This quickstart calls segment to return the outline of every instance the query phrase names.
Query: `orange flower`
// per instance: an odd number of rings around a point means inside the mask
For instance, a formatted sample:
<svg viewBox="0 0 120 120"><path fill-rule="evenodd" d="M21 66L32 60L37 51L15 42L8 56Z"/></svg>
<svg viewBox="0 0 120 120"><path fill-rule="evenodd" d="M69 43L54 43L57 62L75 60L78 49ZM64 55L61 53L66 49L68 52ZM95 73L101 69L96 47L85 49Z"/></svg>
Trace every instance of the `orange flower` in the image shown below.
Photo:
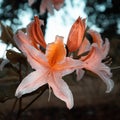
<svg viewBox="0 0 120 120"><path fill-rule="evenodd" d="M86 26L85 25L85 19L81 19L79 16L78 18L72 26L70 31L69 34L67 42L67 45L69 52L73 52L77 50L78 50L78 49L80 46L82 42L84 35Z"/></svg>
<svg viewBox="0 0 120 120"><path fill-rule="evenodd" d="M89 46L89 48L90 52L85 56L80 58L80 60L82 60L85 64L84 68L91 71L96 74L104 81L107 86L107 88L106 92L110 92L112 89L114 85L114 82L111 80L112 74L109 67L103 63L102 62L102 61L107 55L110 47L108 39L106 39L104 44L103 45L103 41L99 33L95 32L96 31L89 30L89 32L91 35L93 39L93 44L90 46L90 43L85 41L87 41L87 39L85 40L83 44L82 48L81 50L80 48L78 53L81 53L81 51L85 51L86 46ZM80 79L81 79L81 74L82 76L84 75L84 71L80 69L77 69L77 78ZM85 43L87 44L85 45L84 43Z"/></svg>
<svg viewBox="0 0 120 120"><path fill-rule="evenodd" d="M66 57L66 52L63 41L63 37L57 36L56 35L56 39L54 43L48 44L47 49L46 47L46 52L45 54L41 52L41 51L37 49L30 43L29 38L28 36L21 31L17 31L19 32L14 36L14 39L16 43L21 50L27 57L27 59L30 64L35 71L31 73L26 77L24 78L18 87L15 94L18 98L25 94L30 93L33 91L34 91L45 84L48 83L49 87L52 88L53 91L56 97L57 97L65 102L67 106L70 110L73 106L73 96L68 86L64 80L63 81L62 76L64 76L74 71L78 66L82 68L83 67L83 63L78 60L73 60L72 58L68 57Z"/></svg>

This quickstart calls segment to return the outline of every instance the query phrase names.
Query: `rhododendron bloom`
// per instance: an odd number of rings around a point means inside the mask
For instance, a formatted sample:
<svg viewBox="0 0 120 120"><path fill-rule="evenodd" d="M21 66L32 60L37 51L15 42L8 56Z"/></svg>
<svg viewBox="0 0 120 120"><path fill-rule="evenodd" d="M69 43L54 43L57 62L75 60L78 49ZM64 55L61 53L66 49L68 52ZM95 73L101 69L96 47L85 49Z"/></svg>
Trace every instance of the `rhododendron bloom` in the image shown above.
<svg viewBox="0 0 120 120"><path fill-rule="evenodd" d="M35 1L36 0L28 0L29 5L31 6Z"/></svg>
<svg viewBox="0 0 120 120"><path fill-rule="evenodd" d="M40 9L40 14L43 14L47 11L52 14L53 14L53 9L56 8L54 9L58 10L63 6L64 2L64 0L41 0ZM29 5L32 5L35 1L36 0L28 0Z"/></svg>
<svg viewBox="0 0 120 120"><path fill-rule="evenodd" d="M88 32L91 36L93 40L93 42L97 44L99 48L102 52L102 59L106 58L107 55L109 51L110 47L109 41L106 37L104 42L103 39L102 39L100 34L97 32L93 30L89 30Z"/></svg>
<svg viewBox="0 0 120 120"><path fill-rule="evenodd" d="M89 42L84 42L86 43L86 46L85 45L84 43L83 45L85 46L81 47L83 48L79 50L78 53L81 53L81 51L86 50L85 47L87 46L89 46L90 52L85 56L80 58L80 60L81 60L85 63L86 63L84 67L86 69L91 71L96 74L106 83L107 87L107 88L106 92L110 92L112 89L114 85L113 81L111 80L112 74L110 71L110 68L106 65L103 63L102 62L102 61L107 55L110 47L108 39L106 39L104 44L103 45L103 41L99 33L98 33L94 31L90 30L89 33L92 34L93 39L93 43L90 48L90 44ZM79 69L78 69L76 73L77 73L78 76L77 77L78 79L81 78L81 73L82 75L84 74L83 70ZM84 40L86 41L88 39Z"/></svg>
<svg viewBox="0 0 120 120"><path fill-rule="evenodd" d="M25 94L30 93L33 91L34 91L45 84L48 83L49 87L52 88L53 91L56 97L57 97L65 102L67 106L70 110L73 106L73 96L68 86L64 80L63 81L62 76L64 76L74 71L76 68L81 67L81 68L83 67L83 63L78 60L73 60L72 58L68 57L66 57L66 50L64 46L63 39L63 37L57 36L56 37L55 42L53 43L48 44L45 54L39 50L34 47L29 40L29 37L21 31L17 31L19 32L14 36L15 41L17 45L20 49L27 57L27 59L30 64L35 71L34 71L24 78L18 87L15 94L18 98Z"/></svg>
<svg viewBox="0 0 120 120"><path fill-rule="evenodd" d="M58 10L63 6L64 0L52 0L52 2L54 6L55 9Z"/></svg>
<svg viewBox="0 0 120 120"><path fill-rule="evenodd" d="M81 19L79 16L78 18L72 26L70 31L69 34L67 42L67 47L69 51L69 52L73 52L77 50L80 46L82 42L85 32L86 25L85 24L85 19Z"/></svg>
<svg viewBox="0 0 120 120"><path fill-rule="evenodd" d="M40 14L44 14L46 11L46 9L49 13L53 14L53 9L56 8L54 9L58 10L63 6L64 0L42 0L40 7Z"/></svg>

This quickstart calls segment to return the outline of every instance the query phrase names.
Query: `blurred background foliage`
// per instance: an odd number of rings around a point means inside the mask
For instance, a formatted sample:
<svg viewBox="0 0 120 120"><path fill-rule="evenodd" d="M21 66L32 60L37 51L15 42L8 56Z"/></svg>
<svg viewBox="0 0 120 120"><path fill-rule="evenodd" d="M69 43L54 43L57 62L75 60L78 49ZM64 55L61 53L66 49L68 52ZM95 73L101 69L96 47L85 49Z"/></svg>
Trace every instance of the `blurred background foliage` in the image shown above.
<svg viewBox="0 0 120 120"><path fill-rule="evenodd" d="M101 28L101 33L103 33L108 37L112 36L116 36L116 35L120 34L120 1L118 0L85 0L85 8L84 10L88 17L88 27L89 27L94 24L95 25L99 28ZM23 18L25 11L28 15L31 14L29 19L33 19L33 16L36 14L40 16L39 17L43 19L44 19L46 25L47 17L48 17L47 12L43 15L39 15L39 11L39 6L41 2L41 0L36 0L36 2L31 6L28 5L28 0L4 0L6 1L1 0L0 11L0 20L7 23L8 24L14 29L16 28L16 26L22 25L21 19L21 15ZM74 4L75 5L73 0L69 0L71 1L71 4L74 8ZM64 4L63 10L64 9L66 5ZM67 17L67 13L66 11L66 15ZM79 0L80 2L82 1L80 0Z"/></svg>
<svg viewBox="0 0 120 120"><path fill-rule="evenodd" d="M97 25L98 27L102 29L102 33L104 33L106 37L116 36L116 35L120 34L120 9L119 4L120 6L120 1L118 0L87 0L86 5L86 6L85 10L88 16L88 21L90 21L92 25L93 24Z"/></svg>

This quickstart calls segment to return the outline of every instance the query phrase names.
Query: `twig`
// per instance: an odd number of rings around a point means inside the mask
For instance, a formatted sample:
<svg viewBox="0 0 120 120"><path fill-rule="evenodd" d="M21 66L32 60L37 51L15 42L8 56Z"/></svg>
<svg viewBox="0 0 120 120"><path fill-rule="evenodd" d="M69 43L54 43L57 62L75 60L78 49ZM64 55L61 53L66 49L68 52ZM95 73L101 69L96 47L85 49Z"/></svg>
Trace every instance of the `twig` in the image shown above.
<svg viewBox="0 0 120 120"><path fill-rule="evenodd" d="M19 119L22 112L22 98L20 98L19 101L19 109L17 115L16 120L20 120Z"/></svg>
<svg viewBox="0 0 120 120"><path fill-rule="evenodd" d="M17 97L14 102L11 110L9 114L5 117L6 119L6 120L10 119L8 120L12 120L9 115L11 115L13 113L16 106L16 104L18 100Z"/></svg>
<svg viewBox="0 0 120 120"><path fill-rule="evenodd" d="M33 103L44 93L47 88L46 86L40 93L41 94L39 94L27 105L21 110L23 112Z"/></svg>
<svg viewBox="0 0 120 120"><path fill-rule="evenodd" d="M16 106L16 104L18 100L17 98L16 98L13 104L11 111L12 114Z"/></svg>
<svg viewBox="0 0 120 120"><path fill-rule="evenodd" d="M117 67L111 67L111 71L112 70L120 69L120 66L115 66Z"/></svg>
<svg viewBox="0 0 120 120"><path fill-rule="evenodd" d="M16 120L18 120L19 119L22 112L22 96L19 100L19 106L17 115ZM21 81L22 77L22 76L21 69L22 71L21 67L21 63L19 63L19 81Z"/></svg>

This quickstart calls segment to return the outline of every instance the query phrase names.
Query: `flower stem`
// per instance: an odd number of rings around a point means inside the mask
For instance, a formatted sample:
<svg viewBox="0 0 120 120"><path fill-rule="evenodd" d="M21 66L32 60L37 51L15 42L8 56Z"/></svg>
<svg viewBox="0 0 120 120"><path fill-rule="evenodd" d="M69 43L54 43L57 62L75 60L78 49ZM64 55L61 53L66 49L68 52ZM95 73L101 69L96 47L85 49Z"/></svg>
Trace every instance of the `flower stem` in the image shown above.
<svg viewBox="0 0 120 120"><path fill-rule="evenodd" d="M41 94L39 94L26 106L22 109L22 113L23 112L33 103L43 94L48 87L46 84L43 89L40 93Z"/></svg>
<svg viewBox="0 0 120 120"><path fill-rule="evenodd" d="M20 98L19 101L19 109L17 115L16 120L20 120L19 119L22 112L22 98Z"/></svg>

